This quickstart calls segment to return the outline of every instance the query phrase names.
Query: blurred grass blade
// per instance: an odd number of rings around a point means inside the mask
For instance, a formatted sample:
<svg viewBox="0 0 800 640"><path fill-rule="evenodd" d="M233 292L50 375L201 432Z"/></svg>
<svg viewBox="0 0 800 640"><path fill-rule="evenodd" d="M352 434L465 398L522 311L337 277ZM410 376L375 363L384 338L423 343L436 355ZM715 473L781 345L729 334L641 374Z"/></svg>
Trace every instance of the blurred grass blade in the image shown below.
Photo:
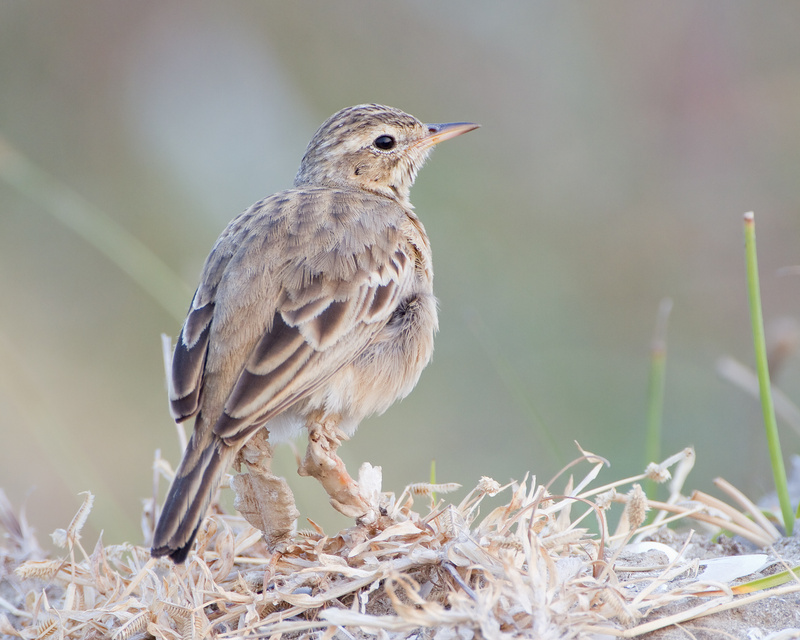
<svg viewBox="0 0 800 640"><path fill-rule="evenodd" d="M667 325L673 302L670 298L665 298L660 301L654 335L651 347L651 362L648 389L648 401L645 455L645 467L651 463L661 459L662 426L665 378ZM658 486L652 481L648 481L646 485L648 497L653 498Z"/></svg>
<svg viewBox="0 0 800 640"><path fill-rule="evenodd" d="M557 439L539 414L530 397L529 391L521 381L521 376L515 371L513 366L503 354L497 344L492 340L491 335L475 310L469 310L465 316L465 322L492 365L518 407L529 421L543 436L551 457L559 463L563 465L564 458L559 449Z"/></svg>
<svg viewBox="0 0 800 640"><path fill-rule="evenodd" d="M726 356L719 359L717 363L717 372L723 378L749 394L757 400L759 399L759 390L757 374L751 369L734 359ZM800 436L800 408L783 392L773 384L771 390L776 416L780 418Z"/></svg>
<svg viewBox="0 0 800 640"><path fill-rule="evenodd" d="M772 470L787 536L792 536L794 524L794 515L789 495L786 474L780 444L771 389L765 336L760 295L757 261L754 212L744 214L744 227L748 293L761 403Z"/></svg>
<svg viewBox="0 0 800 640"><path fill-rule="evenodd" d="M4 137L0 136L0 178L24 196L36 203L63 225L82 238L124 272L164 309L179 321L183 321L191 290L175 272L146 246L112 218L88 202L72 189L33 163L12 147Z"/></svg>

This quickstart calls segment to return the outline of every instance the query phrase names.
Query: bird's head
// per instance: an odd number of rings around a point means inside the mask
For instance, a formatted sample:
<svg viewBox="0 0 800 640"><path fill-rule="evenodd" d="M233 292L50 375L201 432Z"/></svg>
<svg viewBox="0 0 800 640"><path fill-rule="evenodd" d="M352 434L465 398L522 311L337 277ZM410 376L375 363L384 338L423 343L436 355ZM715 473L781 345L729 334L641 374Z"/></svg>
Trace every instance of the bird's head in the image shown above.
<svg viewBox="0 0 800 640"><path fill-rule="evenodd" d="M467 123L424 124L412 116L395 108L374 104L365 104L344 109L331 116L318 130L308 145L295 180L295 186L311 185L362 189L392 198L409 207L409 192L418 172L435 144L475 129L479 125Z"/></svg>

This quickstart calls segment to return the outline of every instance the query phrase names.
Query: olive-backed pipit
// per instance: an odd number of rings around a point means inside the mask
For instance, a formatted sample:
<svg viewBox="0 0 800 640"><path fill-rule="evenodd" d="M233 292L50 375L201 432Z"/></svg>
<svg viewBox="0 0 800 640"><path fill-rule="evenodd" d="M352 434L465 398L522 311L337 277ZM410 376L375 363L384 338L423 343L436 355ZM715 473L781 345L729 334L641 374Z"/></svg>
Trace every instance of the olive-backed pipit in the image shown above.
<svg viewBox="0 0 800 640"><path fill-rule="evenodd" d="M470 123L424 124L400 110L370 103L345 109L329 118L314 135L305 152L293 188L260 200L230 223L211 250L174 352L170 384L171 411L178 422L195 416L194 431L166 499L154 535L152 554L184 562L219 483L248 439L265 427L271 443L309 429L309 451L300 472L319 477L339 511L358 518L365 509L354 481L342 470L331 478L323 468L333 459L339 438L350 436L364 417L381 412L411 391L431 356L437 324L430 245L424 229L410 203L409 190L433 145L478 127Z"/></svg>

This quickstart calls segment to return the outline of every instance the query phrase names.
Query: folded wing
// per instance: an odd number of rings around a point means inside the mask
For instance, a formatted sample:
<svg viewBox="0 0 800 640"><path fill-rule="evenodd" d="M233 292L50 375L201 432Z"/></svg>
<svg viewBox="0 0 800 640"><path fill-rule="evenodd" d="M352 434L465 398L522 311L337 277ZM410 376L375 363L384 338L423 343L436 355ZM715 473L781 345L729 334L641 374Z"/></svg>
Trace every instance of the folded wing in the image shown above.
<svg viewBox="0 0 800 640"><path fill-rule="evenodd" d="M176 420L184 420L201 410L204 379L208 372L209 348L225 346L226 323L263 328L243 347L236 343L227 352L211 354L217 359L238 362L223 409L213 425L213 432L230 444L247 437L274 416L307 396L362 352L389 321L409 287L413 274L414 255L399 227L404 212L394 202L348 193L334 193L322 192L277 194L234 221L218 242L204 270L204 276L180 336L173 360L171 407ZM250 297L236 296L235 285L249 279ZM314 217L303 216L303 208L317 207ZM252 291L261 291L262 298L252 298ZM280 264L272 256L283 256ZM260 286L251 287L254 277Z"/></svg>

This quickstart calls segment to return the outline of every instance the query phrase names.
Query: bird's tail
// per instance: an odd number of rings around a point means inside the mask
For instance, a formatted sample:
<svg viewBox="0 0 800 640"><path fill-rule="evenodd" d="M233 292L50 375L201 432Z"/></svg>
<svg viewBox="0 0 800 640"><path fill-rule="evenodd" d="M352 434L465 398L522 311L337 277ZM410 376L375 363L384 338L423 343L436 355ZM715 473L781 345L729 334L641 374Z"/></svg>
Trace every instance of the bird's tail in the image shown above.
<svg viewBox="0 0 800 640"><path fill-rule="evenodd" d="M197 437L200 430L195 430L184 454L182 461L171 486L166 499L155 530L151 552L153 557L168 556L176 563L183 563L187 557L209 505L224 474L233 462L235 450L224 444L222 440L211 434L212 440Z"/></svg>

